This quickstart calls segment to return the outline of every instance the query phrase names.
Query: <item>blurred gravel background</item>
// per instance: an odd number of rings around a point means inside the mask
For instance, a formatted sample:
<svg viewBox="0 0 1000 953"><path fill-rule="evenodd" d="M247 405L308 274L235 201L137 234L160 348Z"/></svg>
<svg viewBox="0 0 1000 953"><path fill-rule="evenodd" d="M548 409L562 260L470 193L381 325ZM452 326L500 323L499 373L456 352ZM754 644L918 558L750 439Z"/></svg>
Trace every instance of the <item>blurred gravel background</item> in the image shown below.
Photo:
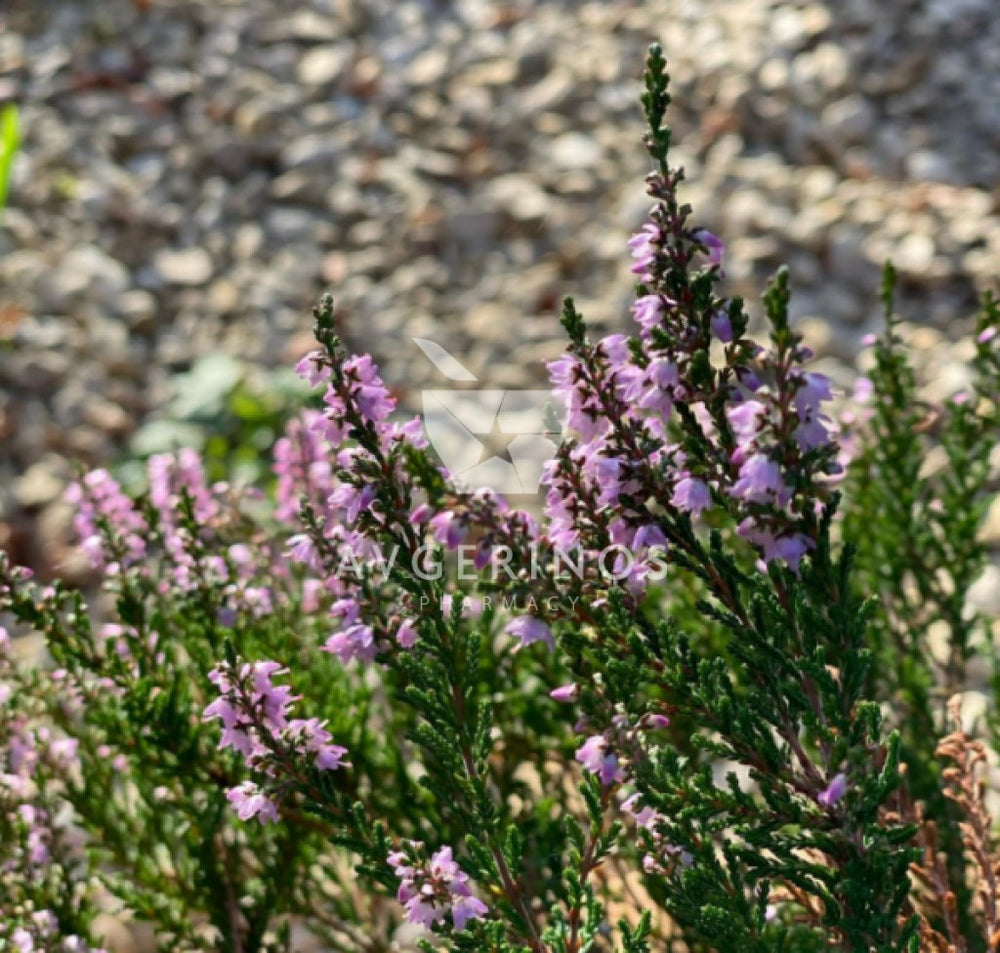
<svg viewBox="0 0 1000 953"><path fill-rule="evenodd" d="M21 103L24 141L0 235L0 545L47 573L62 560L66 513L58 500L75 458L90 464L114 460L141 426L169 412L180 375L219 350L258 370L285 365L309 348L310 307L324 288L337 294L345 339L375 354L404 399L442 380L410 338L432 337L492 386L538 386L545 378L540 362L562 349L556 315L561 296L572 293L589 321L607 327L624 325L632 287L623 243L647 210L638 95L644 48L659 39L671 60L678 148L698 220L727 239L728 289L756 302L766 277L785 259L792 266L794 311L829 374L847 388L860 336L878 329L878 266L891 255L901 272L901 309L915 324L914 340L932 368L931 399L962 386L965 354L951 343L1000 271L1000 27L995 0L834 0L804 4L741 0L571 2L456 0L3 0L0 10L0 99ZM202 387L213 375L242 365L202 364Z"/></svg>

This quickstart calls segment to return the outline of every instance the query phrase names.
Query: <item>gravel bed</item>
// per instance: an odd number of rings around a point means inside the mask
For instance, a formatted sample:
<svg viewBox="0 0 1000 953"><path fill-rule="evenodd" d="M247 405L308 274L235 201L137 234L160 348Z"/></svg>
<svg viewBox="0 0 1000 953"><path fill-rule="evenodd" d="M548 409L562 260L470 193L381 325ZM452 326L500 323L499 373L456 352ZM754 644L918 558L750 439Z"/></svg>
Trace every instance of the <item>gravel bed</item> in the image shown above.
<svg viewBox="0 0 1000 953"><path fill-rule="evenodd" d="M309 307L325 288L337 294L344 338L379 357L388 380L412 403L420 387L447 385L411 338L433 338L492 387L540 386L543 362L562 348L556 315L562 295L572 293L588 320L605 327L624 325L631 290L624 241L646 212L638 98L643 51L652 39L663 42L674 76L676 151L690 178L686 195L703 223L727 238L728 289L755 300L772 269L786 259L792 267L794 313L838 383L848 384L859 339L880 325L876 290L880 263L891 255L901 274L901 308L920 328L917 341L933 358L938 390L962 383L962 356L951 343L1000 269L1000 29L992 0L840 0L811 4L741 0L488 3L483 0L175 0L6 0L0 44L0 98L20 102L25 139L0 240L0 544L47 573L63 559L66 517L60 496L75 459L91 464L114 459L140 424L163 411L178 376L203 355L222 350L255 368L286 364L309 347Z"/></svg>

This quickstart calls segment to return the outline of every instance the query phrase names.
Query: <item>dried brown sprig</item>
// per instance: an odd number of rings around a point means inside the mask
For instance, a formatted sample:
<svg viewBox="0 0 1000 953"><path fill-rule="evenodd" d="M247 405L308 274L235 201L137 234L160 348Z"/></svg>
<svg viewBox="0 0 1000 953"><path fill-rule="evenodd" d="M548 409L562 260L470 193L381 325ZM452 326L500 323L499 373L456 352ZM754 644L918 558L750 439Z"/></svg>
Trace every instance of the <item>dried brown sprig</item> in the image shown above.
<svg viewBox="0 0 1000 953"><path fill-rule="evenodd" d="M910 871L914 881L914 890L911 897L914 910L920 917L921 950L933 953L966 953L967 945L961 933L957 912L957 897L950 883L945 854L938 850L936 823L924 817L921 805L911 805L906 812L907 820L918 824L917 843L922 852L921 860L910 865ZM931 926L931 919L939 920L944 925L947 937Z"/></svg>
<svg viewBox="0 0 1000 953"><path fill-rule="evenodd" d="M953 763L943 771L944 793L957 804L964 819L959 825L965 850L978 872L975 881L975 893L980 905L984 935L989 951L1000 951L1000 915L997 908L1000 903L1000 862L991 836L992 818L985 805L985 785L981 777L988 762L986 747L981 741L968 737L961 726L961 698L957 694L948 702L948 716L955 730L940 742L935 754Z"/></svg>

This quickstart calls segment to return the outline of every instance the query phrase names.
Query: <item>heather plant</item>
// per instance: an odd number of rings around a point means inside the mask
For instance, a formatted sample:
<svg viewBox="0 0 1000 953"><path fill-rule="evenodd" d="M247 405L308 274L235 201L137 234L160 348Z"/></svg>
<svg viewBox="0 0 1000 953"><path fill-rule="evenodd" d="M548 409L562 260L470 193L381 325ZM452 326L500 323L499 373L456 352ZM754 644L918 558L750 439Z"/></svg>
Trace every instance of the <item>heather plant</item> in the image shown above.
<svg viewBox="0 0 1000 953"><path fill-rule="evenodd" d="M988 298L975 331L975 388L927 427L892 311L890 270L883 291L890 327L876 348L868 402L842 435L831 414L832 387L789 322L790 275L779 270L764 296L768 343L752 341L744 302L723 296L725 246L682 201L683 171L671 165L666 62L654 46L644 75L650 217L628 244L634 263L636 333L594 340L570 299L562 312L569 348L549 367L563 439L543 475L544 498L517 509L489 488L462 486L433 457L419 419L404 419L370 356L350 354L334 331L334 301L325 297L314 312L317 346L296 368L316 397L273 447L274 493L212 482L194 450L151 456L141 496L129 494L104 470L84 475L72 493L81 545L103 578L103 593L89 608L81 595L0 561L0 607L14 628L43 634L48 663L28 667L3 654L0 886L0 949L85 950L101 943L98 913L149 922L162 950L305 950L311 932L323 949L373 952L412 947L503 953L996 949L993 835L980 778L986 747L946 719L942 698L964 687L964 663L991 645L990 621L968 615L965 598L989 555L976 534L988 503L998 420L998 309ZM922 462L939 447L952 468L928 474ZM926 654L945 625L946 654Z"/></svg>

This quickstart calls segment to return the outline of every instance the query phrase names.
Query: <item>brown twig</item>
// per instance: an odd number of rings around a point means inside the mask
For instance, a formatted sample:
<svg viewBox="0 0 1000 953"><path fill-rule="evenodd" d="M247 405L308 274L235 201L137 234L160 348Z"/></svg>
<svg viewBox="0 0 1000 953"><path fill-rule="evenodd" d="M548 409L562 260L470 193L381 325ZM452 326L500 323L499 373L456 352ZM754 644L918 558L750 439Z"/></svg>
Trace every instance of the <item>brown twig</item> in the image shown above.
<svg viewBox="0 0 1000 953"><path fill-rule="evenodd" d="M985 805L985 785L982 779L982 774L987 762L986 748L982 741L970 738L961 728L961 698L957 694L948 702L948 714L955 730L940 742L936 754L953 762L943 773L945 795L956 803L965 819L959 825L965 850L979 871L976 886L976 894L982 909L984 935L989 951L1000 951L1000 915L997 908L1000 903L1000 862L991 836L992 818Z"/></svg>

